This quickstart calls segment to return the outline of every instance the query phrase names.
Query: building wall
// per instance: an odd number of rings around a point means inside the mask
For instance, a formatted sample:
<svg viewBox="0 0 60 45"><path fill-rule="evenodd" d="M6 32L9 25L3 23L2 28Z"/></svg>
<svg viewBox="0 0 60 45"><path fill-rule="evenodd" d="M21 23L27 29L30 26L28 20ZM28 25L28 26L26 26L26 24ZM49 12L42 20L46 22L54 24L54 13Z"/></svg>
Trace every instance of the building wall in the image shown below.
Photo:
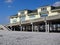
<svg viewBox="0 0 60 45"><path fill-rule="evenodd" d="M51 10L51 6L48 6L46 7L48 12L49 12L48 16L58 15L57 14L59 13L57 12L52 12ZM38 8L38 15L40 15L39 12L41 12L41 8Z"/></svg>
<svg viewBox="0 0 60 45"><path fill-rule="evenodd" d="M47 6L47 9L49 12L48 16L53 16L58 14L58 12L52 12L50 5L48 8Z"/></svg>
<svg viewBox="0 0 60 45"><path fill-rule="evenodd" d="M37 9L37 14L35 15L36 14L28 15L28 11L26 10L24 10L24 14L21 15L21 12L18 12L18 17L16 18L10 18L10 23L15 23L14 20L16 20L16 23L21 21L21 17L24 16L25 16L25 21L34 19L41 18L40 14L41 10L41 8L44 8L42 7ZM51 6L46 6L48 12L48 16L53 16L58 14L58 12L52 12L51 10ZM31 17L30 18L30 16L31 16Z"/></svg>
<svg viewBox="0 0 60 45"><path fill-rule="evenodd" d="M20 22L20 18L18 17L16 18L10 18L10 23L15 23Z"/></svg>

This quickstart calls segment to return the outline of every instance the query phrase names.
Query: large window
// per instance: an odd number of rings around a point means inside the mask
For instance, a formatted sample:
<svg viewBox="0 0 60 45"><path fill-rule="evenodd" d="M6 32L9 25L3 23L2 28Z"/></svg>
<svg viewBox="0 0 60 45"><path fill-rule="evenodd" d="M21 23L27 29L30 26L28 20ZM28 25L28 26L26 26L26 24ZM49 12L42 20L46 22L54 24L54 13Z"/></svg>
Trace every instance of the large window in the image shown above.
<svg viewBox="0 0 60 45"><path fill-rule="evenodd" d="M60 31L60 24L50 24L50 31Z"/></svg>
<svg viewBox="0 0 60 45"><path fill-rule="evenodd" d="M17 19L13 19L13 23L16 23L17 21Z"/></svg>
<svg viewBox="0 0 60 45"><path fill-rule="evenodd" d="M29 17L30 19L34 19L35 17L35 15L30 15Z"/></svg>
<svg viewBox="0 0 60 45"><path fill-rule="evenodd" d="M57 30L60 30L60 24L56 25L58 26Z"/></svg>
<svg viewBox="0 0 60 45"><path fill-rule="evenodd" d="M48 9L45 7L40 9L42 10L40 11L46 11Z"/></svg>
<svg viewBox="0 0 60 45"><path fill-rule="evenodd" d="M41 17L45 17L49 15L47 14L40 14Z"/></svg>
<svg viewBox="0 0 60 45"><path fill-rule="evenodd" d="M41 8L40 16L43 17L49 16L48 15L48 13L50 12L48 12L46 7L42 7L44 8Z"/></svg>
<svg viewBox="0 0 60 45"><path fill-rule="evenodd" d="M26 16L21 16L21 21L25 21Z"/></svg>
<svg viewBox="0 0 60 45"><path fill-rule="evenodd" d="M24 11L19 12L22 14L24 14Z"/></svg>

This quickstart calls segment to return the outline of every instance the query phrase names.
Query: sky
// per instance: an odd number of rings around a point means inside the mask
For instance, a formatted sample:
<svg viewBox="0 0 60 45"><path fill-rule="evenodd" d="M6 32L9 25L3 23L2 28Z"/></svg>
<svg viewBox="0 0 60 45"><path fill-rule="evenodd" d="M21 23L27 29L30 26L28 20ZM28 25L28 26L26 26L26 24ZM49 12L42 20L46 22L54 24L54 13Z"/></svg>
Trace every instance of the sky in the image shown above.
<svg viewBox="0 0 60 45"><path fill-rule="evenodd" d="M11 16L17 14L19 10L28 9L34 10L35 9L42 6L49 5L55 5L53 6L57 5L55 4L60 5L60 0L0 0L0 24L9 24L9 16Z"/></svg>

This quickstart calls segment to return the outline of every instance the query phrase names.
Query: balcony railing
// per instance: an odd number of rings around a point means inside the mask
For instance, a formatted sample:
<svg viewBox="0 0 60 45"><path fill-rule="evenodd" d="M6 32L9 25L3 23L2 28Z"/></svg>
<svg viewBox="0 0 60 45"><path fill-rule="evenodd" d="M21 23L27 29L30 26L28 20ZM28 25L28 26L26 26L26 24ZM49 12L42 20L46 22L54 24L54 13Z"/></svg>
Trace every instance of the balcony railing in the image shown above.
<svg viewBox="0 0 60 45"><path fill-rule="evenodd" d="M45 18L48 20L51 20L60 19L60 12L59 14L53 16L49 16Z"/></svg>
<svg viewBox="0 0 60 45"><path fill-rule="evenodd" d="M42 17L35 19L28 20L22 21L18 23L19 22L15 23L9 24L12 25L18 25L25 24L33 22L39 22L47 20L51 20L60 19L60 12L59 14L52 16Z"/></svg>
<svg viewBox="0 0 60 45"><path fill-rule="evenodd" d="M21 23L19 22L15 22L17 23L11 23L7 25L10 26L21 25Z"/></svg>
<svg viewBox="0 0 60 45"><path fill-rule="evenodd" d="M60 13L60 9L54 9L50 11L54 12L59 11Z"/></svg>
<svg viewBox="0 0 60 45"><path fill-rule="evenodd" d="M30 20L22 21L21 24L24 24L34 22L44 21L43 17L39 18Z"/></svg>
<svg viewBox="0 0 60 45"><path fill-rule="evenodd" d="M28 15L37 15L39 13L28 13Z"/></svg>
<svg viewBox="0 0 60 45"><path fill-rule="evenodd" d="M20 23L23 24L34 22L38 22L47 20L51 20L60 19L60 14L59 14L52 16L42 17L35 19L23 21Z"/></svg>

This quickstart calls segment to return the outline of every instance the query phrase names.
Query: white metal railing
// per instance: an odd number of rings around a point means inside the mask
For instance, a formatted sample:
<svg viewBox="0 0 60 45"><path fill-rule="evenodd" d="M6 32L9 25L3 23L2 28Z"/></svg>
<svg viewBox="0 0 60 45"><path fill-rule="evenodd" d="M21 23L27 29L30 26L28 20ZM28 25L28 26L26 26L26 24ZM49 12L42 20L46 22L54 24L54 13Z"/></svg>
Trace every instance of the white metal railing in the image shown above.
<svg viewBox="0 0 60 45"><path fill-rule="evenodd" d="M33 22L44 21L43 17L39 18L30 20L22 21L21 24L29 23Z"/></svg>

